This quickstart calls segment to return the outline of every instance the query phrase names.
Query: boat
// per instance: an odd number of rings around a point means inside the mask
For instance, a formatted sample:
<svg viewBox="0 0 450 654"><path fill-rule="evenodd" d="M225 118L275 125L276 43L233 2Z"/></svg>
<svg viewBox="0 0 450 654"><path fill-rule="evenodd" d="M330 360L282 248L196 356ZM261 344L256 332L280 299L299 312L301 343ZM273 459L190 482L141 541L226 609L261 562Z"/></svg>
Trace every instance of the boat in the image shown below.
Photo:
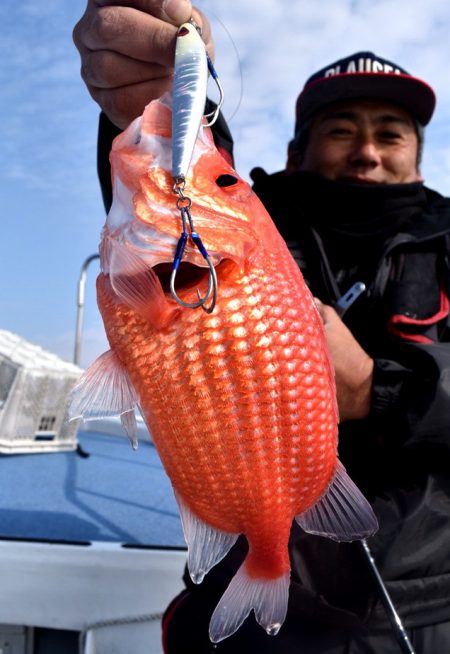
<svg viewBox="0 0 450 654"><path fill-rule="evenodd" d="M64 410L68 393L82 369L75 363L67 363L17 335L0 331L0 652L13 654L162 654L161 616L169 601L181 590L186 551L177 505L170 484L143 420L138 416L138 449L133 451L118 418L92 421L77 425L68 424ZM78 302L77 331L79 326L80 301Z"/></svg>

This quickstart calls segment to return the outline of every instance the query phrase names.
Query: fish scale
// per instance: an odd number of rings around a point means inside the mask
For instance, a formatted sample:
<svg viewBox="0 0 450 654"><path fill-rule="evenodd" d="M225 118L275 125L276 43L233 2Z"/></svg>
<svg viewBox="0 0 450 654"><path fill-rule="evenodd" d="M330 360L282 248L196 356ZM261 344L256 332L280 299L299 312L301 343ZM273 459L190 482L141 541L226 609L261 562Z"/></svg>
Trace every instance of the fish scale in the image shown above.
<svg viewBox="0 0 450 654"><path fill-rule="evenodd" d="M333 374L321 319L296 264L267 213L249 187L217 152L208 129L200 130L186 183L192 201L191 212L218 279L217 301L212 314L178 305L155 271L171 263L180 231L170 173L170 109L166 102L156 101L114 142L111 155L114 201L101 237L101 273L97 282L97 298L111 349L87 370L73 394L70 413L90 418L117 412L132 441L134 410L139 407L176 493L188 547L188 566L195 584L224 556L242 532L249 542L249 553L215 609L210 626L210 637L215 643L235 632L253 608L257 621L272 635L278 632L287 612L289 573L288 539L293 518L308 532L346 541L367 537L378 526L369 504L350 480L337 458L337 409ZM195 303L197 282L190 281L189 270L197 269L197 277L206 277L205 262L188 239L183 257L185 276L178 279L177 296L187 303ZM233 181L228 189L215 182L224 176Z"/></svg>

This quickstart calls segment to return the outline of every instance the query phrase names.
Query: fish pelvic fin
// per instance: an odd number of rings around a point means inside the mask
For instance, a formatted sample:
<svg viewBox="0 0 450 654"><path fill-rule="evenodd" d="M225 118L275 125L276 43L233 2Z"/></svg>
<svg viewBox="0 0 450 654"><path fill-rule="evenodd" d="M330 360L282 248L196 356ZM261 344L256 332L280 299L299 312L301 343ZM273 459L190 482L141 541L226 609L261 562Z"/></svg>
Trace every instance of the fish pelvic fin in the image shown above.
<svg viewBox="0 0 450 654"><path fill-rule="evenodd" d="M167 300L158 277L151 267L137 255L124 245L111 239L110 246L110 257L109 274L111 286L118 299L141 316L156 329L161 329L167 326L180 311L179 307L174 305Z"/></svg>
<svg viewBox="0 0 450 654"><path fill-rule="evenodd" d="M252 578L247 572L245 560L229 584L212 615L209 628L209 635L212 642L217 643L235 633L253 609L257 621L266 631L270 635L276 635L280 629L285 619L287 611L290 579L290 572L273 579Z"/></svg>
<svg viewBox="0 0 450 654"><path fill-rule="evenodd" d="M181 498L177 492L175 495L179 506L182 525L184 534L188 547L188 567L191 578L194 583L198 584L202 582L204 577L214 565L223 559L237 540L239 534L231 534L216 529L201 521L189 508Z"/></svg>
<svg viewBox="0 0 450 654"><path fill-rule="evenodd" d="M121 422L134 449L137 447L137 425L135 415L135 410L138 406L138 398L127 372L114 352L109 350L96 359L83 374L69 396L68 412L69 420L81 418L85 421L120 415Z"/></svg>
<svg viewBox="0 0 450 654"><path fill-rule="evenodd" d="M296 521L306 532L317 535L325 536L337 541L343 541L347 542L366 538L374 533L378 528L378 521L369 503L348 475L342 463L338 460L334 478L326 492L318 502L305 512L295 517Z"/></svg>

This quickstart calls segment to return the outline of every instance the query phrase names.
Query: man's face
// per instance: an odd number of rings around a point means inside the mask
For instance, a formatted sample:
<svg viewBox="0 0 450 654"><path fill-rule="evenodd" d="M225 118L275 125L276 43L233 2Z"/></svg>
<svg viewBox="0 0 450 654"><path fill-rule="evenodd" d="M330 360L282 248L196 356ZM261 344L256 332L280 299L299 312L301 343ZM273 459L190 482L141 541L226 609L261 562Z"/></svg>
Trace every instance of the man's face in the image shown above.
<svg viewBox="0 0 450 654"><path fill-rule="evenodd" d="M296 170L315 172L331 180L363 184L386 183L391 184L423 181L417 167L417 157L418 141L414 122L407 112L394 104L382 101L362 100L337 103L323 110L313 119L309 132L307 147ZM291 163L287 169L293 170Z"/></svg>

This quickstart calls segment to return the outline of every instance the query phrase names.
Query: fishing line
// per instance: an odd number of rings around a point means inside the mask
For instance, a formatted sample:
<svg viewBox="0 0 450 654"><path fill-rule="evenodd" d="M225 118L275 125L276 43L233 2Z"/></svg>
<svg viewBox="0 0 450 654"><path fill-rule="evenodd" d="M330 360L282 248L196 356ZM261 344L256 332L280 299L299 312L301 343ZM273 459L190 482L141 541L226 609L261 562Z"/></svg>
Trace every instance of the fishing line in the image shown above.
<svg viewBox="0 0 450 654"><path fill-rule="evenodd" d="M214 19L214 23L217 23L222 29L228 38L235 56L237 65L239 82L239 88L238 99L236 105L233 109L230 114L226 116L227 122L231 122L240 109L242 103L244 91L244 87L242 67L239 51L230 31L225 24L219 17L217 13L206 7L204 2L200 2L196 4L205 14L209 18ZM219 73L221 73L221 79L224 79L221 70L220 61L217 66ZM230 97L228 90L228 85L227 83L225 90L227 94L226 97ZM211 28L213 32L213 26L211 23Z"/></svg>

